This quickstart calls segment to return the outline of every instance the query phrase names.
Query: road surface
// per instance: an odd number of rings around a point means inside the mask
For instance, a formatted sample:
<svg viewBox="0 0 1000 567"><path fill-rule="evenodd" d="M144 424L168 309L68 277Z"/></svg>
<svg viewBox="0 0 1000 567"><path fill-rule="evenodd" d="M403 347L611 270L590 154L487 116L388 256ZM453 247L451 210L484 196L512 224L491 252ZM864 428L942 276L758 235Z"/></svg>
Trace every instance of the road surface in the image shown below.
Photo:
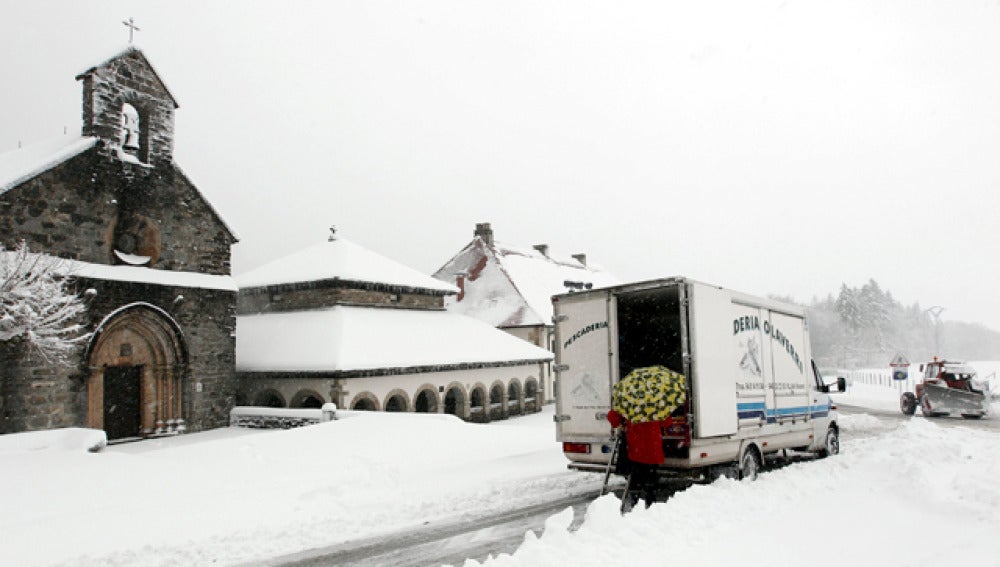
<svg viewBox="0 0 1000 567"><path fill-rule="evenodd" d="M585 509L598 495L599 489L590 492L558 499L515 511L482 518L474 521L464 520L442 525L428 525L408 530L311 550L270 560L264 565L288 567L325 567L345 565L368 567L389 565L403 567L450 564L462 565L467 558L482 561L491 555L514 552L524 540L525 533L529 530L540 536L547 518L569 507L574 509L574 522L569 529L574 530L582 522ZM929 419L943 427L967 427L1000 432L1000 418L990 417L980 420L967 420L960 417L926 418L920 415L906 416L898 411L881 410L838 404L839 410L844 415L869 414L896 424L912 419ZM595 474L595 486L599 487L601 478ZM781 466L781 462L770 462L773 467Z"/></svg>
<svg viewBox="0 0 1000 567"><path fill-rule="evenodd" d="M570 507L574 509L574 520L570 529L575 530L582 521L586 506L598 496L599 492L589 492L470 522L462 521L440 526L426 526L385 536L380 536L312 550L267 561L265 565L289 567L324 567L346 565L362 567L388 566L409 567L446 564L461 565L469 558L483 561L489 556L512 552L520 546L527 531L532 530L539 536L547 518Z"/></svg>

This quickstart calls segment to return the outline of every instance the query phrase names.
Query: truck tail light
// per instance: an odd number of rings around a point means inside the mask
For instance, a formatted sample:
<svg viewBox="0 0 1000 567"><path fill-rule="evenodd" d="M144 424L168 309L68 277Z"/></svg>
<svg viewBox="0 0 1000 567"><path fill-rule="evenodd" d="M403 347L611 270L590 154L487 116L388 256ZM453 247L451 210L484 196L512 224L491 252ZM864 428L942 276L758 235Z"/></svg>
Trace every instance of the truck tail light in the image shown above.
<svg viewBox="0 0 1000 567"><path fill-rule="evenodd" d="M675 422L666 428L664 432L665 435L672 438L676 438L680 437L685 439L689 439L690 429L686 422L681 422L679 423Z"/></svg>
<svg viewBox="0 0 1000 567"><path fill-rule="evenodd" d="M589 454L591 451L591 447L589 443L579 443L563 442L563 453Z"/></svg>

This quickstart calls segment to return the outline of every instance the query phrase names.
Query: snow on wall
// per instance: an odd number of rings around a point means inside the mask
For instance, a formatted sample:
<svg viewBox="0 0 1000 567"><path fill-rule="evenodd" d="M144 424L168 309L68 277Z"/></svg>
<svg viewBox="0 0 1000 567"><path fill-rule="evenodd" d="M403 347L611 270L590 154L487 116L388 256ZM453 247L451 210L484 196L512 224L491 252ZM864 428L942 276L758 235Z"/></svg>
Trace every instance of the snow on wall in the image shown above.
<svg viewBox="0 0 1000 567"><path fill-rule="evenodd" d="M553 354L474 319L445 311L435 311L338 306L328 309L238 316L236 338L237 371L327 372L447 365L551 360Z"/></svg>

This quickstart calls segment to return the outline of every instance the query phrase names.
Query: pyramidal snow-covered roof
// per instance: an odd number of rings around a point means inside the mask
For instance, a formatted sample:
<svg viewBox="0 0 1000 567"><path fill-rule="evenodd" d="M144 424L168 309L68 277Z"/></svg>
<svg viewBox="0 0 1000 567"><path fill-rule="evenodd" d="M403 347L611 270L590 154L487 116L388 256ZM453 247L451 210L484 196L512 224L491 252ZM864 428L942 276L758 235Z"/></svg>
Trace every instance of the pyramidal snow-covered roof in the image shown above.
<svg viewBox="0 0 1000 567"><path fill-rule="evenodd" d="M458 293L457 288L363 247L340 236L331 240L314 245L244 273L235 278L242 289L279 285L336 280L351 282L378 284L403 288L426 290L451 294Z"/></svg>
<svg viewBox="0 0 1000 567"><path fill-rule="evenodd" d="M0 154L0 195L27 180L52 168L94 147L97 142L97 137L71 135L57 137Z"/></svg>
<svg viewBox="0 0 1000 567"><path fill-rule="evenodd" d="M466 364L530 363L552 360L551 353L475 319L445 311L336 306L324 309L237 316L236 365L238 371L330 372L451 366Z"/></svg>
<svg viewBox="0 0 1000 567"><path fill-rule="evenodd" d="M621 281L598 266L586 265L577 259L498 243L488 243L477 235L468 246L434 275L441 280L454 282L460 273L464 279L464 289L458 298L448 300L447 307L450 311L471 316L494 326L505 327L551 325L553 313L551 296L568 292L566 281L588 288L597 288L618 285Z"/></svg>

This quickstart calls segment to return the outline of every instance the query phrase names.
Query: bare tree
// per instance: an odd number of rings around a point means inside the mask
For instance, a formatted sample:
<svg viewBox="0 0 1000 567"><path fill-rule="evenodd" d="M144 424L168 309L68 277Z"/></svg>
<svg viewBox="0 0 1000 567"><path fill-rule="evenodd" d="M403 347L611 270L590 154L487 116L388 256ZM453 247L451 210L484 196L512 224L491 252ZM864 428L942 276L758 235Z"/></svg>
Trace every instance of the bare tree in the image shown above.
<svg viewBox="0 0 1000 567"><path fill-rule="evenodd" d="M30 252L26 244L22 241L15 250L6 250L0 244L0 342L24 342L29 347L29 351L41 355L46 361L64 364L68 363L70 357L90 336L80 323L81 315L87 310L83 300L69 288L64 260L51 256Z"/></svg>

